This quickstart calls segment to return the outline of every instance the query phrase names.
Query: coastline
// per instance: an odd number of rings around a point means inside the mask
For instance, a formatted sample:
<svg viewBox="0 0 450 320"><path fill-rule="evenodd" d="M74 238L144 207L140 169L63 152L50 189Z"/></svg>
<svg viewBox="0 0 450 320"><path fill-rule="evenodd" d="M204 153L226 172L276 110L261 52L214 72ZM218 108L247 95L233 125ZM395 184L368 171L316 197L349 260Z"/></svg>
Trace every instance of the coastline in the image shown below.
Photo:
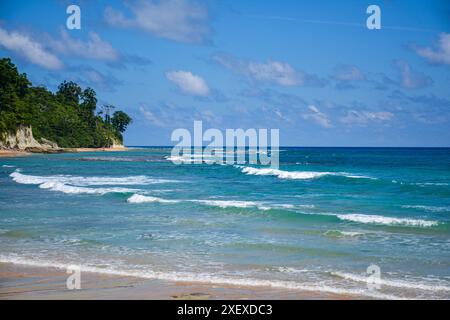
<svg viewBox="0 0 450 320"><path fill-rule="evenodd" d="M42 150L41 152L35 151L37 152L31 152L24 150L4 149L0 149L0 158L20 157L24 156L28 156L32 154L60 153L72 153L95 152L117 152L130 150L126 147L122 146L115 146L117 147L105 148L65 148L54 150Z"/></svg>
<svg viewBox="0 0 450 320"><path fill-rule="evenodd" d="M157 300L167 299L174 300L192 300L253 299L257 300L266 299L301 299L305 300L312 299L364 299L364 297L358 297L318 292L307 292L295 290L285 290L266 287L249 287L227 286L208 284L170 281L138 278L129 276L121 276L89 272L81 272L81 290L68 290L66 286L67 279L70 275L65 270L54 267L42 267L0 262L0 300L14 300L18 299L39 300L55 299L62 300L70 299L93 300L132 299Z"/></svg>
<svg viewBox="0 0 450 320"><path fill-rule="evenodd" d="M30 155L30 153L25 151L15 150L10 150L0 149L0 158L6 157L4 158L11 157L17 157Z"/></svg>

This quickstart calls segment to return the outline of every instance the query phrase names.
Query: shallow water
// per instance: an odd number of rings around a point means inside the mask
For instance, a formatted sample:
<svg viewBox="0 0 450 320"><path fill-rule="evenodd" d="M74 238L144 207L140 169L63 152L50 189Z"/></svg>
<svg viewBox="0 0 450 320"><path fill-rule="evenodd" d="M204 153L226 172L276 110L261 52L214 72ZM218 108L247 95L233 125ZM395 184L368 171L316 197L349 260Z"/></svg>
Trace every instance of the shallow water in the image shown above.
<svg viewBox="0 0 450 320"><path fill-rule="evenodd" d="M120 152L41 155L19 158L0 159L0 261L42 265L81 265L87 270L170 280L179 280L259 286L340 293L379 298L450 298L450 149L342 148L282 148L280 155L280 168L276 170L248 165L173 164L169 159L170 148L148 148ZM378 288L368 287L366 269L372 264L378 265L381 275Z"/></svg>

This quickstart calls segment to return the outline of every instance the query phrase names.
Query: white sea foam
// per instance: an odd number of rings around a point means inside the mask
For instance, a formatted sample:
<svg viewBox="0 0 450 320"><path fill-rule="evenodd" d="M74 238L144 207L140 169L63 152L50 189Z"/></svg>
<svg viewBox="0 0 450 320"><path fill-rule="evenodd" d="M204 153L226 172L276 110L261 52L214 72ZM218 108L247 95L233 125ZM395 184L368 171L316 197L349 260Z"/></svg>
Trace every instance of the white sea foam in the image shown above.
<svg viewBox="0 0 450 320"><path fill-rule="evenodd" d="M240 166L235 167L240 168L243 173L250 175L275 176L281 179L304 180L319 178L325 176L341 176L349 178L360 179L375 179L370 177L361 175L356 175L343 172L325 172L303 171L286 171L277 169L269 168L260 168Z"/></svg>
<svg viewBox="0 0 450 320"><path fill-rule="evenodd" d="M360 232L347 231L333 230L329 230L327 231L323 234L327 236L344 237L355 237L360 236L365 234Z"/></svg>
<svg viewBox="0 0 450 320"><path fill-rule="evenodd" d="M16 166L12 165L2 165L3 168L13 168Z"/></svg>
<svg viewBox="0 0 450 320"><path fill-rule="evenodd" d="M162 203L178 203L182 202L189 203L197 203L209 206L214 206L222 208L256 208L264 211L269 210L276 207L277 209L278 205L271 205L256 201L229 200L212 200L208 199L204 200L200 199L171 199L171 200L150 196L146 196L139 194L133 194L126 202L133 203L153 203L157 202Z"/></svg>
<svg viewBox="0 0 450 320"><path fill-rule="evenodd" d="M431 206L421 205L402 205L401 208L414 209L423 210L431 212L450 212L450 207Z"/></svg>
<svg viewBox="0 0 450 320"><path fill-rule="evenodd" d="M108 177L104 176L100 177L87 177L67 175L39 176L21 174L17 169L16 171L10 174L15 182L23 184L40 184L48 182L54 182L79 186L90 186L113 185L142 185L163 183L178 182L174 180L156 179L145 176Z"/></svg>
<svg viewBox="0 0 450 320"><path fill-rule="evenodd" d="M80 271L94 273L148 279L153 279L177 282L188 282L205 284L222 285L253 287L267 287L312 292L318 292L341 295L352 295L356 297L371 297L379 299L402 299L402 297L397 296L364 289L339 288L330 285L320 284L311 284L311 285L293 281L271 280L252 278L240 278L232 276L224 276L213 274L185 272L162 272L147 270L146 271L138 270L119 269L110 266L106 267L85 266L81 264ZM31 266L62 269L66 270L73 264L69 264L35 259L27 259L14 256L12 257L0 255L0 262Z"/></svg>
<svg viewBox="0 0 450 320"><path fill-rule="evenodd" d="M415 185L424 186L447 186L450 184L448 183L444 183L430 182L426 182L424 183L414 183Z"/></svg>
<svg viewBox="0 0 450 320"><path fill-rule="evenodd" d="M171 180L159 179L155 179L144 176L110 177L88 177L65 175L42 176L38 176L22 174L19 169L18 169L9 175L16 183L25 184L39 185L40 188L61 192L68 194L97 194L101 195L109 193L135 193L140 191L140 189L118 187L116 186L135 185L143 185L160 183L175 182ZM93 188L89 186L107 186L109 185L112 187Z"/></svg>
<svg viewBox="0 0 450 320"><path fill-rule="evenodd" d="M409 282L401 280L386 279L381 277L379 281L379 285L385 286L401 288L408 289L414 289L430 291L450 291L450 286L438 282L433 284L429 283L423 283L423 281L418 279L413 279L415 280ZM341 272L333 272L330 274L340 277L344 279L350 280L358 282L367 282L369 276L365 276Z"/></svg>
<svg viewBox="0 0 450 320"><path fill-rule="evenodd" d="M75 186L68 185L58 182L49 181L43 183L39 185L39 188L46 189L53 191L62 192L68 194L96 194L103 195L109 193L132 193L140 191L138 189L122 188L118 187L100 188L94 188Z"/></svg>
<svg viewBox="0 0 450 320"><path fill-rule="evenodd" d="M344 220L361 223L368 224L396 225L412 226L421 227L430 227L435 226L439 223L436 221L432 221L419 219L403 218L398 218L382 216L375 215L353 214L339 214L336 215L339 219Z"/></svg>
<svg viewBox="0 0 450 320"><path fill-rule="evenodd" d="M259 202L249 201L225 200L190 200L191 202L195 202L204 204L212 206L217 206L223 208L235 207L240 208L248 208L255 207L261 210L268 210L272 209L268 206L266 206Z"/></svg>
<svg viewBox="0 0 450 320"><path fill-rule="evenodd" d="M177 203L181 201L179 200L169 200L151 196L146 196L138 194L134 194L129 198L127 200L128 203Z"/></svg>

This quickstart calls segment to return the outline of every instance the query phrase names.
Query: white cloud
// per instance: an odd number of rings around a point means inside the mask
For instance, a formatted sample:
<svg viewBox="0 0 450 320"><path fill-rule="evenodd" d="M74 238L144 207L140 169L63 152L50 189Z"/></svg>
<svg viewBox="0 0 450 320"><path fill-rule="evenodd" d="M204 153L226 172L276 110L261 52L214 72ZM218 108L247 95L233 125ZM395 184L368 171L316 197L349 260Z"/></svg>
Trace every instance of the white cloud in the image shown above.
<svg viewBox="0 0 450 320"><path fill-rule="evenodd" d="M319 125L325 128L329 128L333 127L333 126L330 120L327 115L323 113L316 107L312 105L310 105L309 107L308 105L309 112L307 113L302 114L303 119L307 120L311 120L318 124Z"/></svg>
<svg viewBox="0 0 450 320"><path fill-rule="evenodd" d="M345 124L350 125L354 124L364 126L371 122L388 122L392 120L394 116L391 112L382 111L376 112L349 110L345 116L340 118L339 121Z"/></svg>
<svg viewBox="0 0 450 320"><path fill-rule="evenodd" d="M426 87L432 83L432 80L427 76L421 72L417 72L412 69L408 63L402 60L398 60L394 62L396 67L399 71L400 75L400 84L403 88L410 89L414 89Z"/></svg>
<svg viewBox="0 0 450 320"><path fill-rule="evenodd" d="M109 7L105 11L105 20L111 25L126 28L138 28L163 38L169 39L182 42L195 43L202 43L208 36L210 32L208 24L208 13L205 7L199 4L185 0L167 0L165 1L151 1L147 2L141 1L135 1L128 5L128 6L134 16L130 18L125 16L122 12Z"/></svg>
<svg viewBox="0 0 450 320"><path fill-rule="evenodd" d="M51 53L44 49L42 45L38 42L32 39L28 36L15 31L8 33L5 29L0 28L0 45L7 49L15 52L30 62L34 64L39 65L47 69L59 69L64 66L60 59L55 55Z"/></svg>
<svg viewBox="0 0 450 320"><path fill-rule="evenodd" d="M446 64L450 65L450 33L441 33L440 36L438 46L437 48L433 49L429 47L423 48L416 48L415 50L418 55L424 57L429 61L433 63Z"/></svg>
<svg viewBox="0 0 450 320"><path fill-rule="evenodd" d="M159 119L158 118L154 113L140 105L139 110L144 117L150 124L160 127L164 127L166 126L164 122Z"/></svg>
<svg viewBox="0 0 450 320"><path fill-rule="evenodd" d="M340 65L335 68L333 77L337 80L340 81L360 81L365 80L365 76L361 70L357 67L352 65Z"/></svg>
<svg viewBox="0 0 450 320"><path fill-rule="evenodd" d="M107 42L101 39L101 38L97 33L91 32L89 34L89 40L85 42L79 39L72 38L66 31L62 30L60 39L49 39L48 43L51 48L59 53L76 56L89 59L112 61L117 61L121 55Z"/></svg>
<svg viewBox="0 0 450 320"><path fill-rule="evenodd" d="M199 76L195 75L188 71L171 71L166 73L167 79L175 83L183 93L198 96L207 96L210 91L204 79Z"/></svg>
<svg viewBox="0 0 450 320"><path fill-rule="evenodd" d="M211 58L216 62L228 69L240 74L242 74L254 80L272 82L284 86L323 86L324 82L315 76L296 69L294 67L287 63L274 60L269 60L265 62L248 61L235 58L234 57L222 54L216 54Z"/></svg>
<svg viewBox="0 0 450 320"><path fill-rule="evenodd" d="M262 63L252 62L248 63L247 67L247 71L250 76L258 80L268 81L272 81L284 86L289 86L301 84L302 80L301 75L297 73L293 67L289 64L277 61L269 61L266 63Z"/></svg>

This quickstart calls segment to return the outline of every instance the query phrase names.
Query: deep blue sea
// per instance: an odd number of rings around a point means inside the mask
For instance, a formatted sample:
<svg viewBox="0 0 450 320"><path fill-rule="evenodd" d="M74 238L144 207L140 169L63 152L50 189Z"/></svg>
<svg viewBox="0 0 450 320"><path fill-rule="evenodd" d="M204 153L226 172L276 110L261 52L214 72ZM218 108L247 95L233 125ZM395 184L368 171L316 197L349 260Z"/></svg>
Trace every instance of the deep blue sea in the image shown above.
<svg viewBox="0 0 450 320"><path fill-rule="evenodd" d="M348 294L357 297L392 298L450 298L450 149L368 148L281 148L279 170L245 164L241 165L173 164L170 160L170 148L135 148L122 152L102 152L44 155L0 159L0 261L42 266L58 266L79 265L83 270L166 280L198 281L220 285L269 286L280 289ZM380 276L375 285L369 285L367 269L371 264L380 269Z"/></svg>

